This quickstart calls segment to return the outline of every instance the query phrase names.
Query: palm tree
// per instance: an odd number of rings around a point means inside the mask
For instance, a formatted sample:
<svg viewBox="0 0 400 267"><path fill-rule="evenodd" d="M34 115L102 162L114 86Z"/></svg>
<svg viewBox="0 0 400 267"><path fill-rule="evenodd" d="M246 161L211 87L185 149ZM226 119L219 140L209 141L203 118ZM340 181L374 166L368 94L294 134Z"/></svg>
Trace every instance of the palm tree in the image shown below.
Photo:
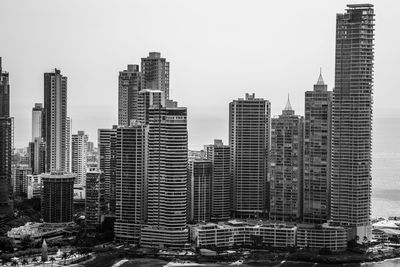
<svg viewBox="0 0 400 267"><path fill-rule="evenodd" d="M33 263L39 262L38 261L36 257L35 257L30 261Z"/></svg>
<svg viewBox="0 0 400 267"><path fill-rule="evenodd" d="M68 257L68 253L67 252L63 252L62 256L61 257L63 260L64 258L64 265L66 265L66 260Z"/></svg>
<svg viewBox="0 0 400 267"><path fill-rule="evenodd" d="M24 258L21 263L23 266L28 264L28 262L26 258Z"/></svg>
<svg viewBox="0 0 400 267"><path fill-rule="evenodd" d="M16 260L12 260L11 265L14 266L19 266L18 261Z"/></svg>
<svg viewBox="0 0 400 267"><path fill-rule="evenodd" d="M53 262L54 264L55 258L54 257L50 257L49 261L50 260L52 264L52 267L53 267Z"/></svg>

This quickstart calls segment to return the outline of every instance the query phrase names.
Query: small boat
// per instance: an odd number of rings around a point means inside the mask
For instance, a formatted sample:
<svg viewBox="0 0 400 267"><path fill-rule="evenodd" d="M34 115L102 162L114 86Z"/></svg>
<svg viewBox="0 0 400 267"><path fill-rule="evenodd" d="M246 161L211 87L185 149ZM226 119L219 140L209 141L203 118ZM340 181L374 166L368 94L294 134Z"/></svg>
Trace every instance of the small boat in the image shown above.
<svg viewBox="0 0 400 267"><path fill-rule="evenodd" d="M180 267L189 266L205 266L205 264L198 263L190 261L185 260L179 261L181 260L174 260L176 261L172 261L165 265L163 266L166 267Z"/></svg>

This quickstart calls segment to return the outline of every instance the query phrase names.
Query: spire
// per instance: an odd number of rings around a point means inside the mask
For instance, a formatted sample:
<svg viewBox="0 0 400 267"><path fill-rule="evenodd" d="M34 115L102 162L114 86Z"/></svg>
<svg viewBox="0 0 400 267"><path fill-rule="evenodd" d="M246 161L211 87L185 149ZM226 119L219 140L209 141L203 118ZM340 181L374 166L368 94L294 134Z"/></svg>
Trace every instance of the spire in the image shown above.
<svg viewBox="0 0 400 267"><path fill-rule="evenodd" d="M322 68L320 68L320 73L317 83L317 85L324 85L324 81L322 75Z"/></svg>
<svg viewBox="0 0 400 267"><path fill-rule="evenodd" d="M284 110L293 110L290 102L290 97L288 93L288 97L286 105Z"/></svg>
<svg viewBox="0 0 400 267"><path fill-rule="evenodd" d="M286 105L283 111L282 112L283 115L294 115L294 109L293 111L290 101L289 93L288 96L288 97Z"/></svg>

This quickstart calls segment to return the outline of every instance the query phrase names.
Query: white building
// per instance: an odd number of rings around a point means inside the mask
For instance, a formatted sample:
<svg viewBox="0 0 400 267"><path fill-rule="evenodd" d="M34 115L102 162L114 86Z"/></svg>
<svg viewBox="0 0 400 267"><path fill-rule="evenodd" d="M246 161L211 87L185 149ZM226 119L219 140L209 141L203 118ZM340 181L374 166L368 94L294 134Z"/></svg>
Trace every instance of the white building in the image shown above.
<svg viewBox="0 0 400 267"><path fill-rule="evenodd" d="M77 179L74 183L84 186L86 185L87 157L87 151L88 135L86 135L84 131L78 131L78 133L73 135L72 136L72 172L76 174Z"/></svg>

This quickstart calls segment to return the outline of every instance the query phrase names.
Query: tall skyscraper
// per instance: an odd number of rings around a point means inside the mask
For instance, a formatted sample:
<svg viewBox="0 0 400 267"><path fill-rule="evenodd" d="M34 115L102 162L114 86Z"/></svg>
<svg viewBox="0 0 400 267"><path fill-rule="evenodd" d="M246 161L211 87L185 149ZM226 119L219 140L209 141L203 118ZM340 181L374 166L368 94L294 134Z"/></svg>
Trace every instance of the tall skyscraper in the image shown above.
<svg viewBox="0 0 400 267"><path fill-rule="evenodd" d="M167 62L165 58L162 58L160 52L150 52L148 57L141 59L141 69L142 73L141 82L141 86L142 90L144 89L161 90L164 94L165 99L170 99L169 90L169 62Z"/></svg>
<svg viewBox="0 0 400 267"><path fill-rule="evenodd" d="M165 106L165 99L162 92L163 91L157 90L144 89L139 92L138 107L136 119L141 122L147 124L149 123L149 113L148 111L150 107L155 106Z"/></svg>
<svg viewBox="0 0 400 267"><path fill-rule="evenodd" d="M256 98L254 94L246 94L246 98L240 98L230 103L229 118L229 143L231 150L231 167L233 178L233 209L236 217L242 218L253 217L266 216L268 209L268 178L269 142L270 138L269 134L270 124L270 102L261 98Z"/></svg>
<svg viewBox="0 0 400 267"><path fill-rule="evenodd" d="M147 169L146 173L147 187L147 212L147 219L145 227L143 227L140 241L141 245L149 247L163 245L171 247L181 247L188 241L188 231L186 227L187 183L188 147L187 118L187 112L186 108L180 107L162 107L153 107L149 109L149 122L147 130Z"/></svg>
<svg viewBox="0 0 400 267"><path fill-rule="evenodd" d="M303 203L303 221L313 223L323 223L327 221L329 217L330 189L330 162L331 126L332 92L327 91L327 86L324 82L321 73L317 82L314 86L314 90L305 92L305 111L304 134L304 180Z"/></svg>
<svg viewBox="0 0 400 267"><path fill-rule="evenodd" d="M372 4L353 4L348 6L345 14L337 14L335 73L335 87L333 91L332 120L331 203L331 220L351 229L349 236L353 238L359 237L359 240L370 239L371 235L370 217L371 209L371 169L372 117L372 104L374 44L374 10Z"/></svg>
<svg viewBox="0 0 400 267"><path fill-rule="evenodd" d="M66 125L65 138L66 142L65 157L65 168L66 172L71 172L71 137L72 121L70 117L67 117L66 120Z"/></svg>
<svg viewBox="0 0 400 267"><path fill-rule="evenodd" d="M105 197L104 184L104 177L103 173L96 168L89 168L86 174L86 186L85 209L85 215L86 229L91 230L95 230L99 229L102 221L102 217L106 211L105 202L104 195Z"/></svg>
<svg viewBox="0 0 400 267"><path fill-rule="evenodd" d="M73 135L72 136L72 173L76 174L77 181L76 179L75 183L84 186L87 184L86 183L87 159L87 151L88 135L86 135L84 131L78 131L78 133Z"/></svg>
<svg viewBox="0 0 400 267"><path fill-rule="evenodd" d="M44 125L45 129L44 134L44 140L46 143L46 171L68 171L67 146L67 101L67 77L61 75L61 71L57 69L53 72L44 74Z"/></svg>
<svg viewBox="0 0 400 267"><path fill-rule="evenodd" d="M46 173L41 175L43 187L41 204L42 204L41 212L42 212L44 222L49 223L66 223L72 221L73 209L73 190L74 186L75 175L70 173L68 174L64 172L52 172L50 173Z"/></svg>
<svg viewBox="0 0 400 267"><path fill-rule="evenodd" d="M11 178L12 174L11 170L13 143L13 118L10 117L10 96L9 73L2 70L2 60L0 56L0 218L11 214L13 210L13 206L12 195L13 191Z"/></svg>
<svg viewBox="0 0 400 267"><path fill-rule="evenodd" d="M219 221L228 220L231 215L232 186L230 168L230 147L223 144L222 140L214 140L214 144L205 146L206 156L207 159L212 161L213 170L211 184L211 220L215 221Z"/></svg>
<svg viewBox="0 0 400 267"><path fill-rule="evenodd" d="M43 137L45 133L44 120L44 111L42 103L35 103L35 105L32 109L32 139L29 144L30 166L32 170L32 174L39 174L45 172L46 156L46 145L44 141Z"/></svg>
<svg viewBox="0 0 400 267"><path fill-rule="evenodd" d="M43 129L42 131L43 125L43 107L41 103L35 103L35 105L32 110L32 142L36 141L35 140L35 138L42 138L43 136Z"/></svg>
<svg viewBox="0 0 400 267"><path fill-rule="evenodd" d="M140 84L141 80L141 76L138 65L128 65L126 70L119 72L119 83L118 106L118 125L123 126L128 126L131 119L134 119L137 112L138 98L138 94L141 88Z"/></svg>
<svg viewBox="0 0 400 267"><path fill-rule="evenodd" d="M129 127L121 127L117 128L116 141L116 193L116 211L115 209L116 220L114 226L115 237L117 241L135 242L139 242L141 229L144 221L145 173L145 142L145 125L133 120Z"/></svg>
<svg viewBox="0 0 400 267"><path fill-rule="evenodd" d="M115 213L115 156L115 152L117 127L116 125L109 129L99 129L98 132L99 163L100 170L104 173L104 179L105 201L111 213Z"/></svg>
<svg viewBox="0 0 400 267"><path fill-rule="evenodd" d="M205 222L209 222L211 219L211 195L212 165L212 160L207 160L193 159L189 161L188 190L188 211L187 209L188 222L192 223Z"/></svg>
<svg viewBox="0 0 400 267"><path fill-rule="evenodd" d="M303 117L295 114L288 99L286 106L281 115L277 117L272 118L271 125L271 146L270 161L271 175L270 190L271 198L270 202L271 208L270 217L275 220L286 221L297 221L302 219L302 194L303 172L303 133L304 121Z"/></svg>

